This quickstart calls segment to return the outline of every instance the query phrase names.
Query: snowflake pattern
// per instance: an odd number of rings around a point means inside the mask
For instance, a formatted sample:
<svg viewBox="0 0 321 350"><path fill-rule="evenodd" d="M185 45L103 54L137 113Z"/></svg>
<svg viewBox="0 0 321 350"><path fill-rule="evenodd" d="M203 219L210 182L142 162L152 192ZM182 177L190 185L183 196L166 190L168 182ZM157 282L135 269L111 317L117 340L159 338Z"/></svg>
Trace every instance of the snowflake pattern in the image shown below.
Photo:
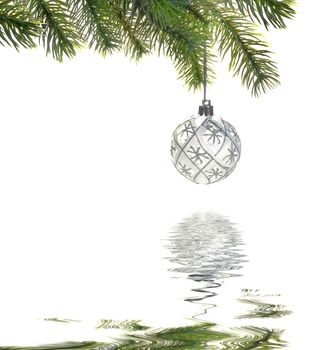
<svg viewBox="0 0 321 350"><path fill-rule="evenodd" d="M198 162L201 164L203 164L203 161L206 160L210 159L209 154L208 156L207 152L203 151L201 147L194 148L196 147L192 146L191 146L187 153L191 154L190 155L190 159L196 163Z"/></svg>
<svg viewBox="0 0 321 350"><path fill-rule="evenodd" d="M230 165L234 163L237 160L238 156L238 151L235 145L231 144L231 145L228 149L229 154L222 159L224 159L226 164Z"/></svg>
<svg viewBox="0 0 321 350"><path fill-rule="evenodd" d="M175 152L177 151L177 148L176 148L174 143L172 143L170 152L172 157L173 157Z"/></svg>
<svg viewBox="0 0 321 350"><path fill-rule="evenodd" d="M186 134L186 138L189 138L189 136L194 134L194 129L191 123L192 122L189 122L184 124L184 128L178 133L178 136L184 137L185 133Z"/></svg>
<svg viewBox="0 0 321 350"><path fill-rule="evenodd" d="M210 124L206 126L207 131L203 135L208 137L207 141L210 142L212 141L213 144L217 143L216 142L216 140L219 145L221 142L222 135L220 130L215 128L212 124Z"/></svg>
<svg viewBox="0 0 321 350"><path fill-rule="evenodd" d="M239 136L237 132L233 126L227 122L224 122L226 129L228 133L234 140L239 146L240 144L240 140Z"/></svg>
<svg viewBox="0 0 321 350"><path fill-rule="evenodd" d="M181 174L185 176L190 178L192 177L191 168L187 168L187 165L186 164L182 165L180 162L179 165Z"/></svg>
<svg viewBox="0 0 321 350"><path fill-rule="evenodd" d="M207 173L210 180L211 179L214 177L215 177L215 181L216 180L222 177L223 175L223 171L218 168L213 168L210 170L206 170L205 173Z"/></svg>
<svg viewBox="0 0 321 350"><path fill-rule="evenodd" d="M229 124L228 125L227 129L229 133L234 137L232 138L237 138L238 136L238 135L235 129Z"/></svg>

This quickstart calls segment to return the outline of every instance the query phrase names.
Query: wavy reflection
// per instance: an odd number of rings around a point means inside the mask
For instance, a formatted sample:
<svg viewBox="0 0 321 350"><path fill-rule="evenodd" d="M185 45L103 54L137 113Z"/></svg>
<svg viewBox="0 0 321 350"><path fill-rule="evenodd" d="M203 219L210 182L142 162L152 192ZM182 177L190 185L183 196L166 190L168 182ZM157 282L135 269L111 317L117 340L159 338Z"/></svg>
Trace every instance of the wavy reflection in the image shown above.
<svg viewBox="0 0 321 350"><path fill-rule="evenodd" d="M283 330L240 323L237 327L232 328L227 325L220 325L210 322L205 322L198 319L210 308L216 307L213 300L217 294L216 290L220 287L226 278L241 276L239 271L247 260L243 250L244 243L242 237L235 224L225 217L210 213L193 215L183 220L173 228L165 244L171 254L167 259L174 265L169 270L175 273L177 277L183 277L193 281L196 286L190 289L196 294L184 298L185 301L200 304L204 310L201 314L194 315L194 324L183 327L161 328L154 328L146 326L143 322L130 320L120 321L105 319L100 321L95 329L106 333L106 341L102 342L89 341L85 342L69 342L31 347L0 347L0 350L16 349L23 350L61 350L65 349L84 350L127 350L136 349L140 350L173 349L179 350L202 349L224 350L229 349L241 350L252 349L283 349L288 345L282 338ZM235 316L236 322L253 321L257 319L273 319L282 317L290 313L283 305L270 301L271 297L275 298L279 295L264 295L259 290L242 289L238 301L251 309L240 315ZM65 324L79 322L74 320L53 318L48 318L44 321L58 322ZM155 303L161 302L155 298Z"/></svg>
<svg viewBox="0 0 321 350"><path fill-rule="evenodd" d="M249 310L244 314L235 317L239 319L262 318L280 318L288 315L292 313L291 311L287 310L286 306L282 304L273 302L271 301L272 297L274 299L281 295L264 295L257 290L243 289L243 294L238 300L238 301L251 307L252 309Z"/></svg>
<svg viewBox="0 0 321 350"><path fill-rule="evenodd" d="M192 289L197 295L185 298L184 300L192 302L198 302L216 295L215 289L221 286L224 279L232 277L240 276L239 270L242 268L242 263L246 262L242 248L243 242L242 237L232 222L223 216L211 213L197 213L183 220L173 228L165 246L170 250L171 256L167 258L177 266L170 269L182 276L197 282L198 286ZM204 311L205 314L208 309L215 306L212 302Z"/></svg>
<svg viewBox="0 0 321 350"><path fill-rule="evenodd" d="M183 327L160 329L153 329L144 327L144 331L139 331L140 326L139 322L133 327L132 321L130 328L126 329L127 322L118 324L116 321L112 321L112 327L125 330L123 335L105 342L68 342L31 347L0 347L1 350L15 350L65 350L69 349L80 350L128 350L135 349L139 350L173 349L180 350L201 349L224 350L228 349L243 350L255 349L259 350L268 349L283 349L287 344L281 339L282 331L269 329L260 327L248 326L226 331L220 331L211 323L199 323L194 325Z"/></svg>

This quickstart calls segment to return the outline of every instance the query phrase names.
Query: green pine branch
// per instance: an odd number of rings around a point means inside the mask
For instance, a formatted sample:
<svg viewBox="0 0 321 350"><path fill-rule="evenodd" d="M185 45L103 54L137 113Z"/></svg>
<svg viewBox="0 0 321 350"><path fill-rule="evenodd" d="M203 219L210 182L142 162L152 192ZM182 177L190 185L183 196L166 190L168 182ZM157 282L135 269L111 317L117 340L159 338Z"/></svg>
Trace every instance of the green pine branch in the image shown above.
<svg viewBox="0 0 321 350"><path fill-rule="evenodd" d="M196 89L201 87L203 83L204 67L204 55L207 54L208 68L208 82L211 83L214 77L213 62L215 56L210 48L210 43L212 43L211 34L208 26L204 25L204 21L199 19L190 11L183 11L181 2L176 7L174 1L166 0L162 1L156 0L151 0L142 5L140 10L145 22L146 34L151 40L151 48L159 53L171 58L179 74L179 78L184 80L188 88Z"/></svg>
<svg viewBox="0 0 321 350"><path fill-rule="evenodd" d="M218 5L213 6L213 14L215 18L215 34L218 45L218 51L223 58L228 55L230 59L229 64L229 68L233 71L235 76L239 75L242 80L242 84L252 91L252 94L256 97L279 84L279 74L275 62L269 57L273 54L268 50L268 44L262 40L262 36L256 33L256 28L252 23L245 19L234 11Z"/></svg>
<svg viewBox="0 0 321 350"><path fill-rule="evenodd" d="M293 18L295 14L294 5L294 0L225 0L225 4L232 8L237 8L241 13L243 15L249 16L252 21L256 21L259 23L264 25L267 30L270 25L276 28L286 28L286 24L285 20Z"/></svg>
<svg viewBox="0 0 321 350"><path fill-rule="evenodd" d="M204 57L206 53L208 69L208 83L212 83L215 76L214 63L216 55L229 59L229 67L235 75L240 76L243 83L256 97L279 84L279 74L271 52L260 31L259 24L268 30L271 26L277 29L286 28L287 21L294 17L294 2L290 0L56 0L0 0L0 44L18 49L22 47L31 48L42 43L47 53L59 61L66 57L73 58L76 54L78 48L86 44L91 48L104 56L121 50L127 55L136 60L152 52L165 55L172 60L178 72L179 78L183 80L189 88L196 89L202 87L204 76Z"/></svg>
<svg viewBox="0 0 321 350"><path fill-rule="evenodd" d="M140 21L140 17L136 18L132 15L134 14L131 7L131 2L127 1L123 1L122 5L120 1L110 1L109 5L114 15L116 20L117 26L119 28L118 35L120 37L123 44L122 47L126 55L130 55L131 57L137 61L145 55L150 54L150 38L144 34L146 29L144 24ZM134 11L137 9L133 9Z"/></svg>
<svg viewBox="0 0 321 350"><path fill-rule="evenodd" d="M51 54L57 60L62 62L64 55L70 58L74 57L76 54L76 49L81 46L81 43L76 23L69 7L68 2L60 0L31 0L27 2L34 16L42 21L44 29L41 35L41 40L46 50L46 54Z"/></svg>
<svg viewBox="0 0 321 350"><path fill-rule="evenodd" d="M0 44L4 46L7 45L12 46L18 50L21 47L28 48L32 48L36 46L35 41L34 41L39 35L41 30L40 25L30 14L22 4L6 0L0 0Z"/></svg>
<svg viewBox="0 0 321 350"><path fill-rule="evenodd" d="M71 2L73 11L75 15L79 31L84 41L88 42L89 48L92 48L104 56L109 53L111 53L115 50L120 50L121 41L118 35L117 25L114 18L112 11L106 0L84 0L78 1L76 0Z"/></svg>

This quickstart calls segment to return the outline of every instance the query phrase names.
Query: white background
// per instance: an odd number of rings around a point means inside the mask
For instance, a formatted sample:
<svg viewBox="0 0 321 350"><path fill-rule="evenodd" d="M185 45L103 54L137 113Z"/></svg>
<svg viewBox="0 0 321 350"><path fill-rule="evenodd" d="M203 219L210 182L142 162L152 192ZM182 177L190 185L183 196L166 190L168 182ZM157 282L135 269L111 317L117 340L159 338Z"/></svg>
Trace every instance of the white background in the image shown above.
<svg viewBox="0 0 321 350"><path fill-rule="evenodd" d="M320 4L315 1L304 1L298 8L298 15L286 31L278 31L268 34L282 75L282 86L259 99L254 99L227 70L225 64L216 63L217 81L209 90L216 113L232 123L238 130L242 140L242 158L235 172L223 182L210 186L198 186L185 180L172 166L169 154L171 133L178 124L197 111L202 94L189 92L178 79L170 60L150 56L137 65L121 55L114 55L105 59L88 51L81 52L76 59L59 64L46 57L42 49L17 53L13 49L1 48L0 121L0 264L1 268L0 345L38 344L44 342L89 338L93 335L72 327L53 330L52 326L35 326L32 320L55 317L94 321L101 318L126 319L142 319L149 325L173 325L192 314L192 306L182 301L191 286L170 278L167 261L162 258L168 254L161 241L176 223L196 212L214 211L231 219L243 233L246 252L250 261L243 270L244 278L226 282L219 293L226 296L225 315L234 313L228 300L238 296L241 288L261 288L264 292L281 293L284 301L294 313L284 321L291 349L316 348L314 342L318 336L320 303L319 272L320 260L320 126L320 95L319 24Z"/></svg>

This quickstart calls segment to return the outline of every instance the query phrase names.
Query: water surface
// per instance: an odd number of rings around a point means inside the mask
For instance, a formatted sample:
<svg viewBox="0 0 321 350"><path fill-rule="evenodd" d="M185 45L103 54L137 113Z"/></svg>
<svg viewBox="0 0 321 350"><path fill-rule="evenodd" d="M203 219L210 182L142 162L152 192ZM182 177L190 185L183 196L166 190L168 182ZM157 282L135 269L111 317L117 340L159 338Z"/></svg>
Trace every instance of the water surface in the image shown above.
<svg viewBox="0 0 321 350"><path fill-rule="evenodd" d="M56 344L39 345L31 347L2 346L0 349L80 349L104 350L111 349L239 349L281 349L287 346L283 329L261 326L262 320L281 318L287 316L290 312L285 306L274 301L278 298L278 294L268 295L260 291L240 287L238 303L246 307L246 312L234 314L236 319L246 322L238 327L229 327L229 325L206 321L204 317L211 309L211 317L215 318L216 296L220 291L224 280L241 276L241 270L245 263L250 263L244 251L244 243L242 237L235 224L225 217L211 213L198 213L187 218L178 223L170 232L168 239L164 243L168 253L164 258L170 261L169 277L187 279L193 283L191 290L186 290L185 302L197 305L199 311L191 316L191 324L183 327L160 328L156 329L145 324L143 320L118 320L104 319L97 322L96 329L106 333L106 341L67 342ZM47 318L42 322L58 322L67 325L81 321L55 318Z"/></svg>

